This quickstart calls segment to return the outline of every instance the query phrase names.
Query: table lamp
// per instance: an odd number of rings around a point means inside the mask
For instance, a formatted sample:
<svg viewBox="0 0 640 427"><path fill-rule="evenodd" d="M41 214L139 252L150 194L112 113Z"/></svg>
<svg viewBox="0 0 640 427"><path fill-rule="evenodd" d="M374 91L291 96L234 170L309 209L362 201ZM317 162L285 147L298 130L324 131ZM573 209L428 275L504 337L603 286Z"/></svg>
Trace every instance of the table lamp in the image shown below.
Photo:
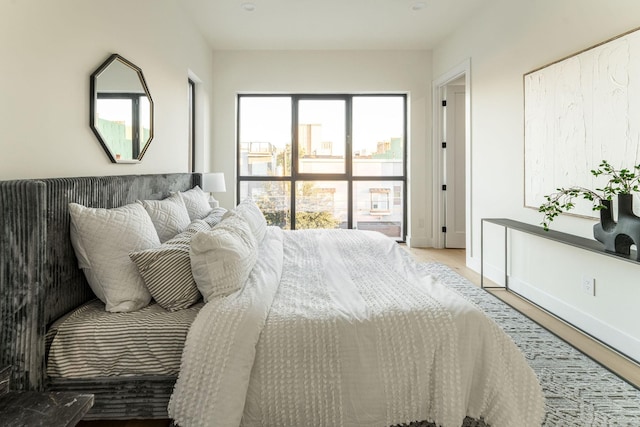
<svg viewBox="0 0 640 427"><path fill-rule="evenodd" d="M203 174L202 190L210 193L209 203L212 208L215 208L219 206L219 202L213 197L213 193L217 193L226 192L224 173L217 172L215 173L209 173Z"/></svg>

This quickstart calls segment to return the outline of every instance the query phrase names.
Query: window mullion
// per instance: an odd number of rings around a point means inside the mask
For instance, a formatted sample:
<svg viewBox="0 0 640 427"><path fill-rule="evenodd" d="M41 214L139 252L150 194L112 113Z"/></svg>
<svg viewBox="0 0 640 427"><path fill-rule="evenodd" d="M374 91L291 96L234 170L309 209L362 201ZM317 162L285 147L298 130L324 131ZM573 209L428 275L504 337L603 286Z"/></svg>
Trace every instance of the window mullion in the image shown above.
<svg viewBox="0 0 640 427"><path fill-rule="evenodd" d="M292 145L291 149L292 153L291 166L290 195L290 201L291 229L295 230L296 223L295 219L296 215L296 191L298 176L298 162L299 146L298 142L299 134L298 114L299 96L292 96L291 99L292 104L291 109L292 119L291 117L292 129L292 139L291 143Z"/></svg>
<svg viewBox="0 0 640 427"><path fill-rule="evenodd" d="M353 129L352 122L352 102L353 96L348 96L346 100L346 137L345 160L345 164L347 179L347 202L348 206L347 213L347 229L353 229L353 167L352 162L353 158L352 145L352 133Z"/></svg>
<svg viewBox="0 0 640 427"><path fill-rule="evenodd" d="M132 104L132 157L137 158L140 153L140 137L141 139L140 130L140 96L131 98Z"/></svg>

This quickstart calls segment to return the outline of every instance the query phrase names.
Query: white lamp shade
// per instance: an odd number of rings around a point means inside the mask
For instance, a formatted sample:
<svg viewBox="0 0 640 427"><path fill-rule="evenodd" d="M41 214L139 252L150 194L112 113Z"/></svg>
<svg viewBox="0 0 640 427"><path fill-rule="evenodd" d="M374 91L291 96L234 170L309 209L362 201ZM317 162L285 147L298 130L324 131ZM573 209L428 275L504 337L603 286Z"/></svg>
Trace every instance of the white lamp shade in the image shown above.
<svg viewBox="0 0 640 427"><path fill-rule="evenodd" d="M203 175L202 190L207 192L214 193L226 192L224 173L208 173Z"/></svg>

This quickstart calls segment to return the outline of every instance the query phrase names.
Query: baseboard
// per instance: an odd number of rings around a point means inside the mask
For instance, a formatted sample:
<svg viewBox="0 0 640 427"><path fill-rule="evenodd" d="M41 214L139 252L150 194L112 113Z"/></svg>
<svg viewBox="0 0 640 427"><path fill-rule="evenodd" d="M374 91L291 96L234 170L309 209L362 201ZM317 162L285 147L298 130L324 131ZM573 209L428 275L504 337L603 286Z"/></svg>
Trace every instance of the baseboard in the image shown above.
<svg viewBox="0 0 640 427"><path fill-rule="evenodd" d="M509 278L509 288L558 317L605 344L622 354L640 363L640 340L623 332L556 297L552 295L542 291L538 288L515 278Z"/></svg>
<svg viewBox="0 0 640 427"><path fill-rule="evenodd" d="M504 286L505 282L504 267L499 268L485 262L484 266L484 270L482 272L485 280L489 280L494 283L487 286L503 286ZM479 274L481 273L481 265L479 257L471 257L467 256L466 261L467 267L473 270ZM484 284L486 287L487 285L486 281Z"/></svg>
<svg viewBox="0 0 640 427"><path fill-rule="evenodd" d="M406 239L406 243L408 247L415 248L432 248L433 246L433 240L427 237L415 237L407 236Z"/></svg>

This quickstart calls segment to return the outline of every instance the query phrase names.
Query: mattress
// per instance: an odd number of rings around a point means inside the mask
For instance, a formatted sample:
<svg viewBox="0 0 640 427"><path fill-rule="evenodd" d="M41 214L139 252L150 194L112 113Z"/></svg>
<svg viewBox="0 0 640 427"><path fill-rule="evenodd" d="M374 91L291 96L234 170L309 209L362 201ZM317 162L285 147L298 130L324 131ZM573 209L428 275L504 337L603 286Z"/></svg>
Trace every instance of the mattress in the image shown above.
<svg viewBox="0 0 640 427"><path fill-rule="evenodd" d="M188 330L204 303L200 302L187 309L171 312L154 303L138 311L127 313L113 313L105 311L105 304L96 299L84 304L53 324L49 333L50 346L47 367L48 376L54 378L87 378L116 376L161 375L177 376L180 366L180 361Z"/></svg>

